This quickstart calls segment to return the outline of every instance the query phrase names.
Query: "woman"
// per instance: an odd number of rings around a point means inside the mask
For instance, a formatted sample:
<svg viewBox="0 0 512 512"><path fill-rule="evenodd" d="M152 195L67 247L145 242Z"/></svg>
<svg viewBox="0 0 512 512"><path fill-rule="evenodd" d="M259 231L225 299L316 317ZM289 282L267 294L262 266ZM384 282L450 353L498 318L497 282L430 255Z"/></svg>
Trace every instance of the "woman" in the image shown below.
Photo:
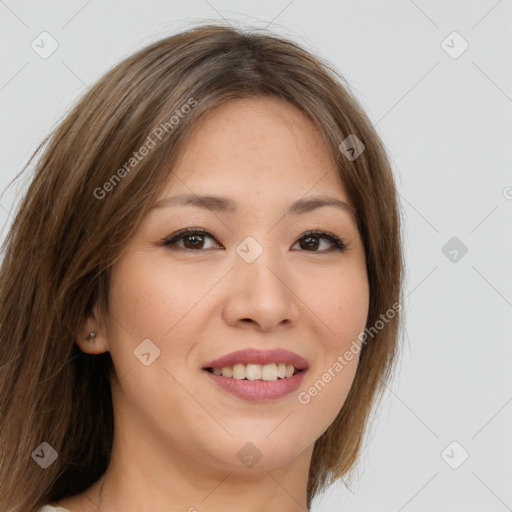
<svg viewBox="0 0 512 512"><path fill-rule="evenodd" d="M90 89L41 148L35 174L4 243L5 254L0 273L1 364L0 405L0 509L16 511L273 510L309 510L314 496L337 480L352 475L373 404L382 391L396 357L403 266L395 185L383 145L361 107L326 63L292 42L263 31L247 33L220 25L203 25L157 42L121 62Z"/></svg>

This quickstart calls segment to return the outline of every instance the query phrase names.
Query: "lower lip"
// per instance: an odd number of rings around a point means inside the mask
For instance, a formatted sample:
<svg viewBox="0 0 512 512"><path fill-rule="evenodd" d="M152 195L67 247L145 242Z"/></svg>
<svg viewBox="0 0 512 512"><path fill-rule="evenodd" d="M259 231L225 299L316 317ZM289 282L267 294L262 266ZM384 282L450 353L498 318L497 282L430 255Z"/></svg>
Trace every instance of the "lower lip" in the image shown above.
<svg viewBox="0 0 512 512"><path fill-rule="evenodd" d="M258 401L277 400L293 392L299 387L306 372L305 370L299 372L291 377L272 381L255 380L255 381L238 379L218 376L205 370L203 370L215 383L225 390L240 398L250 401Z"/></svg>

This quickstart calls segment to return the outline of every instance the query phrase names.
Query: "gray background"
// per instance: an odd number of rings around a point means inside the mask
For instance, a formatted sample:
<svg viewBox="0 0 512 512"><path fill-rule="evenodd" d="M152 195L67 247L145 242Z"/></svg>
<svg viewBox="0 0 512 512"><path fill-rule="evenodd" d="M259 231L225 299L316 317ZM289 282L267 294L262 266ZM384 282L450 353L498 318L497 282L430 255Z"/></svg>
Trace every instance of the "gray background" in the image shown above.
<svg viewBox="0 0 512 512"><path fill-rule="evenodd" d="M314 512L338 510L359 512L472 511L499 512L512 509L511 464L512 393L510 327L512 316L512 277L510 266L512 251L512 175L510 171L512 123L512 1L419 1L258 1L196 0L188 2L147 0L142 2L85 0L50 1L0 0L0 118L1 190L16 175L45 134L63 117L73 102L110 67L144 45L205 20L229 19L232 23L270 27L325 57L343 74L375 124L391 155L402 200L407 271L405 308L407 317L398 372L388 388L369 434L352 494L340 482L314 503ZM20 193L20 185L13 185L1 198L0 218L4 233L12 218L9 212ZM58 49L45 60L30 45L45 30L58 42ZM459 465L465 449L470 456L456 470L449 466ZM469 46L461 55L464 39ZM443 250L451 238L458 238Z"/></svg>

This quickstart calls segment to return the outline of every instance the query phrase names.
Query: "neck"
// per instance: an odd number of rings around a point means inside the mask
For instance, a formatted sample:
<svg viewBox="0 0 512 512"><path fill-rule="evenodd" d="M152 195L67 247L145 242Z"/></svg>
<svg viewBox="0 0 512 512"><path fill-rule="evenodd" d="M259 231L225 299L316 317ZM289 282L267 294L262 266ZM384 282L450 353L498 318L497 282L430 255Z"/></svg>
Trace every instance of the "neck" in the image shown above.
<svg viewBox="0 0 512 512"><path fill-rule="evenodd" d="M127 512L148 512L156 510L165 510L169 512L199 512L205 510L212 510L257 512L263 510L267 512L307 512L306 499L307 479L311 450L308 449L290 463L278 468L267 470L252 470L241 472L216 470L212 468L200 467L174 459L172 465L162 459L135 456L125 452L114 452L108 468L104 476L85 493L90 506L92 501L96 508L89 509L105 512L120 510Z"/></svg>

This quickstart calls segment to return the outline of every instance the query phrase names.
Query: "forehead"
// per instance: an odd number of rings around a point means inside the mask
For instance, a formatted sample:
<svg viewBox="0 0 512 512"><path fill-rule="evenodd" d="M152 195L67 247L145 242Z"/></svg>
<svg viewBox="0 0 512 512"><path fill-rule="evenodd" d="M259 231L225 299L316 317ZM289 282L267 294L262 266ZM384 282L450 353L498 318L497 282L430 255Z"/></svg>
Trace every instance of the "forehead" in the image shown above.
<svg viewBox="0 0 512 512"><path fill-rule="evenodd" d="M347 199L344 188L338 175L335 162L322 133L308 117L295 106L278 98L266 97L231 100L209 111L201 117L185 142L171 176L162 193L177 192L216 193L223 196L227 192L241 196L249 194L253 196L264 195L268 197L285 194L292 196L306 192L314 187L314 192L330 192Z"/></svg>

